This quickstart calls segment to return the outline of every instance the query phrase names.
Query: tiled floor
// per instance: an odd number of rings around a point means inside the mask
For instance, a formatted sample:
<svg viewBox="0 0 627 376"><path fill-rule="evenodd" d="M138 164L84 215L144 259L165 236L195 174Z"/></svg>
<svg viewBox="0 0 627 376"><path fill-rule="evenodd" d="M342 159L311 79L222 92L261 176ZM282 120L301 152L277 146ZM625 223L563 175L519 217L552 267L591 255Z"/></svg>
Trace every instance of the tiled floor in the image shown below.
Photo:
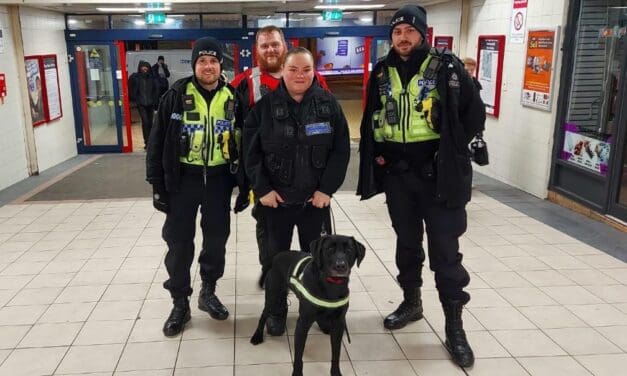
<svg viewBox="0 0 627 376"><path fill-rule="evenodd" d="M288 336L269 338L257 347L248 343L263 304L263 294L255 285L258 273L253 221L248 212L233 217L224 279L219 284L218 293L231 312L229 320L219 323L193 307L192 320L182 335L168 339L161 334L162 322L169 312L170 300L161 285L166 275L161 261L166 250L159 233L165 216L154 211L149 200L9 204L0 208L0 375L108 375L145 376L186 375L290 375L297 301L291 298ZM401 293L395 282L394 237L382 195L363 203L350 193L341 193L335 198L334 211L337 233L351 234L367 245L367 257L351 279L351 301L347 321L353 343L344 342L341 367L344 375L600 375L618 375L627 365L627 264L546 225L476 190L468 208L469 229L461 240L465 264L471 272L470 301L464 315L466 329L477 358L475 366L465 372L453 365L442 345L444 320L430 270L425 269L424 303L425 319L393 333L382 328L382 318L399 304ZM313 327L305 352L305 375L328 375L330 354L329 338ZM195 300L199 279L195 271Z"/></svg>

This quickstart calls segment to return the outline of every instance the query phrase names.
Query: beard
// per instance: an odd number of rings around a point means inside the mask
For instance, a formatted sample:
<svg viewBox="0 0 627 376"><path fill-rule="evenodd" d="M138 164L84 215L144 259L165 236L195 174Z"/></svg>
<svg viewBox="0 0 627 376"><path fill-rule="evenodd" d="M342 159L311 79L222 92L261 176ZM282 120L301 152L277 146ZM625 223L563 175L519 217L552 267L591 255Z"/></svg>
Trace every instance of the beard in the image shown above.
<svg viewBox="0 0 627 376"><path fill-rule="evenodd" d="M276 60L272 62L269 62L265 59L258 59L258 63L261 70L263 71L267 71L273 73L279 72L281 69L285 59L286 53L282 53L284 54L278 55L276 56Z"/></svg>
<svg viewBox="0 0 627 376"><path fill-rule="evenodd" d="M204 87L211 87L217 84L218 81L220 76L218 75L213 76L213 75L207 78L201 76L197 76L196 78L198 82L199 83Z"/></svg>

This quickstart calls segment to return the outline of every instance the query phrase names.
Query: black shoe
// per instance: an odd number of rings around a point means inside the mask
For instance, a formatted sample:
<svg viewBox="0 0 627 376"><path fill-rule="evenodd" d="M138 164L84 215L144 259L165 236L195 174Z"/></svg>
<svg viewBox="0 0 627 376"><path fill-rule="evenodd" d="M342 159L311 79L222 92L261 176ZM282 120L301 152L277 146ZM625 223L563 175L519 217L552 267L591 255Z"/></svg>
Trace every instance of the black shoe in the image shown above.
<svg viewBox="0 0 627 376"><path fill-rule="evenodd" d="M285 333L286 325L286 317L281 315L270 315L266 323L267 333L272 336L280 336Z"/></svg>
<svg viewBox="0 0 627 376"><path fill-rule="evenodd" d="M183 331L185 325L191 318L189 303L186 297L182 299L178 299L174 301L174 306L168 318L164 324L163 328L163 332L165 336L170 337L175 336Z"/></svg>
<svg viewBox="0 0 627 376"><path fill-rule="evenodd" d="M226 320L229 315L229 311L221 302L215 294L215 283L203 282L198 301L198 308L203 311L208 312L210 316L214 319L219 320Z"/></svg>
<svg viewBox="0 0 627 376"><path fill-rule="evenodd" d="M401 329L411 322L417 321L423 318L423 309L420 295L420 291L419 287L414 289L408 289L404 290L404 299L396 310L384 318L384 327L389 330Z"/></svg>
<svg viewBox="0 0 627 376"><path fill-rule="evenodd" d="M465 332L463 328L462 314L463 306L460 302L447 302L443 307L446 319L445 329L446 337L445 346L455 363L461 367L471 367L474 363L474 354L467 340Z"/></svg>

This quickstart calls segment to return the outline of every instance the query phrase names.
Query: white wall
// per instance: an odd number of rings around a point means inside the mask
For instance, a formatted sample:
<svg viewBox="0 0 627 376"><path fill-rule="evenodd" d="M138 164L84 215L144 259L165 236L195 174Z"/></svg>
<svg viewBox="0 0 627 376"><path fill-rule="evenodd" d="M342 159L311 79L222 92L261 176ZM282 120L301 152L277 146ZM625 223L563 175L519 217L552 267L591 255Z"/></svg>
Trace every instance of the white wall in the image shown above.
<svg viewBox="0 0 627 376"><path fill-rule="evenodd" d="M462 0L454 0L445 3L424 7L427 11L427 20L429 26L433 27L433 36L453 36L453 52L458 53L460 45L460 35L462 8Z"/></svg>
<svg viewBox="0 0 627 376"><path fill-rule="evenodd" d="M60 119L35 127L35 138L39 171L43 171L77 155L77 151L72 104L72 97L67 56L67 50L64 33L65 25L63 14L46 11L21 6L20 13L24 51L24 55L55 54L57 59L63 116Z"/></svg>
<svg viewBox="0 0 627 376"><path fill-rule="evenodd" d="M506 42L499 119L488 116L485 135L490 154L490 165L476 169L482 173L519 188L541 198L546 198L550 170L554 128L556 118L557 98L562 55L559 53L553 74L554 79L552 113L521 106L520 101L525 60L526 44L513 44L508 41L513 0L473 0L469 18L468 56L477 56L477 39L479 35L506 35ZM529 1L527 23L526 28L547 27L565 24L568 0Z"/></svg>
<svg viewBox="0 0 627 376"><path fill-rule="evenodd" d="M23 114L21 96L18 84L17 69L15 62L15 50L6 6L0 6L0 29L2 29L4 50L0 54L0 73L5 73L7 86L7 95L3 105L0 104L0 188L3 189L29 176L28 174L25 143Z"/></svg>

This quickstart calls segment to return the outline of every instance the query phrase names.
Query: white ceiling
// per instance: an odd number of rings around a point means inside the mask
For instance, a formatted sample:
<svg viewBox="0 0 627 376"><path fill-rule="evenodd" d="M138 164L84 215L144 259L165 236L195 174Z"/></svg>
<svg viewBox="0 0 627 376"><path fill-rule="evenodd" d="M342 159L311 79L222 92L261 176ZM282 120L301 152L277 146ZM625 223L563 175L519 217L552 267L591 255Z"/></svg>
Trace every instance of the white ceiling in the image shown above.
<svg viewBox="0 0 627 376"><path fill-rule="evenodd" d="M312 11L321 12L313 7L324 3L337 4L386 4L382 10L391 9L396 9L407 3L419 4L424 6L448 2L449 0L387 1L389 0L302 0L226 1L207 0L203 1L181 0L164 0L159 3L168 3L172 10L165 13L221 13L268 14L273 12L298 11ZM0 0L0 4L17 4L55 11L63 13L74 13L78 14L93 13L99 13L95 8L102 7L145 7L147 2L154 2L143 0L135 1L113 0L104 1L100 0L67 0L63 1L47 0Z"/></svg>

